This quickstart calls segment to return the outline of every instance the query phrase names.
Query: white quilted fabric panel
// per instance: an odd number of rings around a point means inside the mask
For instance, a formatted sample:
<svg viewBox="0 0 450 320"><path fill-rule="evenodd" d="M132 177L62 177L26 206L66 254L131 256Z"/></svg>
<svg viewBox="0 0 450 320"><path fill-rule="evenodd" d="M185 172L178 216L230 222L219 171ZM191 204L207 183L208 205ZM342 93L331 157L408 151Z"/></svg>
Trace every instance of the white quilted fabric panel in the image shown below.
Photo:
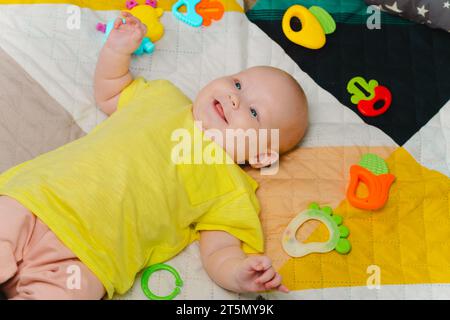
<svg viewBox="0 0 450 320"><path fill-rule="evenodd" d="M436 170L447 176L450 176L450 100L425 126L405 143L404 147L412 154L417 161L427 168Z"/></svg>

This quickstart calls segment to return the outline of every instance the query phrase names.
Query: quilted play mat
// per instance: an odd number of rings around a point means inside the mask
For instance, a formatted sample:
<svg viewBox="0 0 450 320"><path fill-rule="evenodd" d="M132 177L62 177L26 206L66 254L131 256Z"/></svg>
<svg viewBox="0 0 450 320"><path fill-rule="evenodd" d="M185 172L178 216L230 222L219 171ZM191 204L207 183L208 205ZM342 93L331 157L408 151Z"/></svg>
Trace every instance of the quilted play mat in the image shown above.
<svg viewBox="0 0 450 320"><path fill-rule="evenodd" d="M450 36L446 31L431 28L379 11L379 28L369 28L367 22L374 13L363 0L344 0L250 1L220 0L225 10L223 17L206 27L194 28L175 18L171 11L173 0L158 0L158 7L165 9L161 19L165 29L164 37L156 43L154 53L133 58L131 73L151 79L165 78L177 85L192 99L200 88L212 79L255 65L271 65L286 70L302 85L309 100L310 124L306 137L298 147L281 158L278 174L265 176L247 167L247 172L259 182L260 214L265 234L265 250L291 293L233 294L211 282L201 264L197 242L166 263L178 271L184 283L176 299L256 299L259 295L267 299L450 299L450 59ZM45 0L0 0L0 172L78 138L89 132L107 118L95 105L93 94L93 75L103 36L95 27L113 18L125 7L125 1ZM283 33L282 22L285 11L294 4L323 7L330 15L319 11L320 16L335 20L335 31L326 35L326 43L320 50L312 50L293 43ZM175 285L172 274L158 271L149 281L149 286L155 294L167 295ZM334 242L327 252L298 256L285 249L297 240L309 248L323 249L325 245L316 242ZM356 208L368 203L378 185L384 190L385 205L377 208ZM116 295L114 299L147 299L141 288L139 275L133 287L123 295ZM367 102L380 92L391 97L388 109L375 103L367 109ZM298 232L292 224L301 212L307 220ZM377 116L367 116L367 111L375 112ZM358 178L366 183L357 185ZM298 26L288 21L293 29ZM334 231L327 231L326 224Z"/></svg>

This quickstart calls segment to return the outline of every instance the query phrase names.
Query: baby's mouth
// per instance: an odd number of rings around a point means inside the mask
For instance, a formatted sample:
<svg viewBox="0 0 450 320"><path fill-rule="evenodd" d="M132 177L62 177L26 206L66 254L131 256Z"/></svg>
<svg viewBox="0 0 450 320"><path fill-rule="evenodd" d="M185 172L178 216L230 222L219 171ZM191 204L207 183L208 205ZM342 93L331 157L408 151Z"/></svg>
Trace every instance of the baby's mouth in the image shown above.
<svg viewBox="0 0 450 320"><path fill-rule="evenodd" d="M228 122L225 116L222 105L221 104L218 100L214 100L213 103L214 108L220 117L228 124Z"/></svg>

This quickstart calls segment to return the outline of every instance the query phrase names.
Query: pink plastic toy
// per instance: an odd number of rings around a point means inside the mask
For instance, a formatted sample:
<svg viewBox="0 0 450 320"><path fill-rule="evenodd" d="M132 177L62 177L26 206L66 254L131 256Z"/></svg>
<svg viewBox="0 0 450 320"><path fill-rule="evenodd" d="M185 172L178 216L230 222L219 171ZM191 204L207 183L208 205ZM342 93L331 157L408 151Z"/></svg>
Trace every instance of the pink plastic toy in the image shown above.
<svg viewBox="0 0 450 320"><path fill-rule="evenodd" d="M157 1L155 0L146 0L145 4L148 5L152 6L154 8L158 7L157 6Z"/></svg>
<svg viewBox="0 0 450 320"><path fill-rule="evenodd" d="M106 31L106 24L102 23L98 23L96 26L96 30L101 31L99 32L105 33Z"/></svg>
<svg viewBox="0 0 450 320"><path fill-rule="evenodd" d="M126 2L126 6L129 11L131 9L138 5L137 1L133 0L127 0Z"/></svg>

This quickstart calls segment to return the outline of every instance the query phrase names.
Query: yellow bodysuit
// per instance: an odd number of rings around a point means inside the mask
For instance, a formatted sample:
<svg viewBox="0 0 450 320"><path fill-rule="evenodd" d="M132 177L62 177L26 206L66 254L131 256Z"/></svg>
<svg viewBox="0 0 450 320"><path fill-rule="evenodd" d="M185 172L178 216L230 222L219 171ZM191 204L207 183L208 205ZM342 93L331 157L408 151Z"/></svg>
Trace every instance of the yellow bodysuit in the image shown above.
<svg viewBox="0 0 450 320"><path fill-rule="evenodd" d="M173 84L165 80L148 81L138 77L121 94L118 105L118 110L84 137L14 167L0 175L0 194L15 198L42 220L77 257L93 271L103 284L110 299L115 291L122 295L132 286L137 273L147 266L170 259L198 237L199 230L223 230L242 240L244 252L254 253L263 251L263 239L261 226L258 218L259 204L255 192L258 184L235 163L179 163L179 154L180 136L173 133L178 129L190 134L192 148L201 144L201 149L218 155L222 151L227 159L231 160L219 145L204 136L203 132L195 126L192 111L192 102Z"/></svg>

